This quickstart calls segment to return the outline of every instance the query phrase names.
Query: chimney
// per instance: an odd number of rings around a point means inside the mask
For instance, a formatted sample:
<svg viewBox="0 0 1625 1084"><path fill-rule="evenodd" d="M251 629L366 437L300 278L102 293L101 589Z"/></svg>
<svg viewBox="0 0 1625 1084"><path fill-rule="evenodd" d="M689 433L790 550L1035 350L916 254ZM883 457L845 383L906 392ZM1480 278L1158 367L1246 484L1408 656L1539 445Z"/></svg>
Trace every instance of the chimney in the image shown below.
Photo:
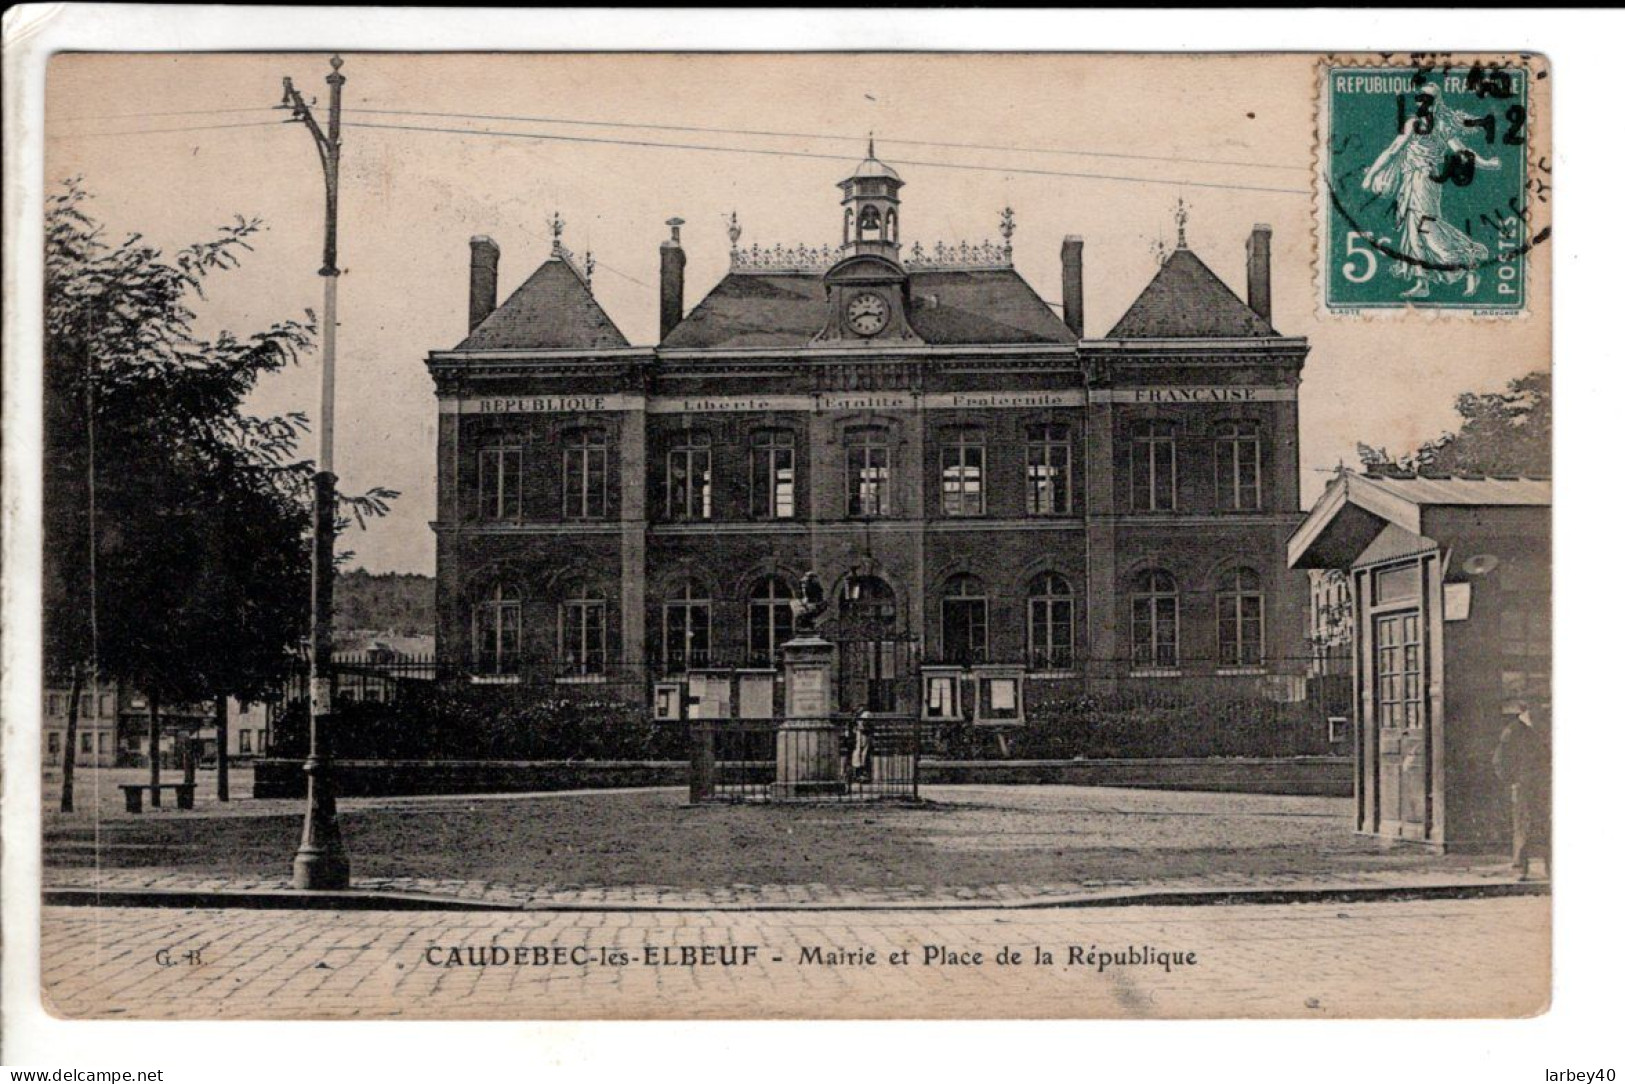
<svg viewBox="0 0 1625 1084"><path fill-rule="evenodd" d="M1083 335L1083 258L1084 242L1080 236L1069 235L1064 238L1061 252L1062 278L1063 320L1074 336L1081 339Z"/></svg>
<svg viewBox="0 0 1625 1084"><path fill-rule="evenodd" d="M476 235L470 239L469 329L470 333L496 308L498 285L498 268L500 249L492 239L483 235Z"/></svg>
<svg viewBox="0 0 1625 1084"><path fill-rule="evenodd" d="M1247 301L1250 308L1268 324L1271 320L1270 252L1271 228L1265 224L1255 224L1246 246L1247 260Z"/></svg>
<svg viewBox="0 0 1625 1084"><path fill-rule="evenodd" d="M672 229L671 238L660 245L660 294L659 339L663 341L683 318L684 272L686 257L680 242L680 228L685 222L680 218L671 218L665 223Z"/></svg>

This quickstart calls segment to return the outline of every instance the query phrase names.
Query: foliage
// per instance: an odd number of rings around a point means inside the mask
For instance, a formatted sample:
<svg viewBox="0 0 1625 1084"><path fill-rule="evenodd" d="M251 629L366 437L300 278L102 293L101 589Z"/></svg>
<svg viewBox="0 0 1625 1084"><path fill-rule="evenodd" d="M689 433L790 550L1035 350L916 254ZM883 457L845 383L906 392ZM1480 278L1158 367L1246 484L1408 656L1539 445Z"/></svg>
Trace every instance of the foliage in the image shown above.
<svg viewBox="0 0 1625 1084"><path fill-rule="evenodd" d="M603 760L684 759L687 755L686 731L679 725L656 722L646 707L589 686L559 686L544 693L530 687L434 685L415 690L410 683L402 683L402 697L392 704L341 702L332 719L330 737L334 756L343 759ZM295 701L275 729L271 756L302 756L306 750L304 704Z"/></svg>
<svg viewBox="0 0 1625 1084"><path fill-rule="evenodd" d="M294 364L315 342L315 320L310 312L243 337L226 330L207 340L193 331L207 278L237 268L262 224L242 218L168 260L137 234L113 245L86 211L88 195L75 179L47 200L45 262L45 604L47 667L59 673L94 660L101 670L169 703L225 694L256 697L281 682L287 654L301 639L308 610L310 506L315 468L296 453L307 420L299 413L263 418L245 413L242 403L260 378ZM349 523L386 510L391 491L377 489L345 501ZM92 644L92 602L100 625Z"/></svg>
<svg viewBox="0 0 1625 1084"><path fill-rule="evenodd" d="M340 573L335 584L334 627L343 630L391 630L406 635L432 635L435 630L435 583L432 576L391 573L375 574L359 569Z"/></svg>
<svg viewBox="0 0 1625 1084"><path fill-rule="evenodd" d="M1361 462L1369 467L1391 465L1407 471L1441 474L1549 476L1551 471L1552 410L1550 373L1534 372L1510 382L1504 392L1463 393L1456 399L1456 411L1464 421L1458 433L1444 433L1412 452L1394 459L1384 447L1358 445Z"/></svg>

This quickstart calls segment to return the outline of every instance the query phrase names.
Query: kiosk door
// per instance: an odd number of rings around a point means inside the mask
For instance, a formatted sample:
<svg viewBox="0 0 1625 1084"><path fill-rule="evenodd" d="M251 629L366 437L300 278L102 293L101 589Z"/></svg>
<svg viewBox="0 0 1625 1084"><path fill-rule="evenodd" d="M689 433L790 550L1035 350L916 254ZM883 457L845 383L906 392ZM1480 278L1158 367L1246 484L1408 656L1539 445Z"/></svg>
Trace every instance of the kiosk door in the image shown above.
<svg viewBox="0 0 1625 1084"><path fill-rule="evenodd" d="M1373 618L1374 670L1378 732L1379 831L1407 838L1421 838L1425 833L1427 770L1425 740L1427 713L1423 679L1421 621L1420 609L1409 608L1377 615Z"/></svg>

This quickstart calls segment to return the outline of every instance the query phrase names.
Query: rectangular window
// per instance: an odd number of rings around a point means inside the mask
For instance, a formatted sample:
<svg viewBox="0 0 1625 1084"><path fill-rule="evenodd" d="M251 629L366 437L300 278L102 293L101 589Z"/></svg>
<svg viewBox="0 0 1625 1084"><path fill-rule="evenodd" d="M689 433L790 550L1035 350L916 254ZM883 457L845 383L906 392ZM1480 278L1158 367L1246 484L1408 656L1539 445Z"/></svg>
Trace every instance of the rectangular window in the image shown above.
<svg viewBox="0 0 1625 1084"><path fill-rule="evenodd" d="M795 461L794 436L791 432L775 431L755 434L753 438L750 471L751 516L760 519L789 519L795 516Z"/></svg>
<svg viewBox="0 0 1625 1084"><path fill-rule="evenodd" d="M53 716L59 716L62 712L62 698L57 694L47 694L46 701L46 710L48 715Z"/></svg>
<svg viewBox="0 0 1625 1084"><path fill-rule="evenodd" d="M489 676L503 676L518 673L520 634L520 607L517 599L499 599L481 604L476 611L475 643L476 651L475 668L478 673Z"/></svg>
<svg viewBox="0 0 1625 1084"><path fill-rule="evenodd" d="M1261 445L1256 425L1233 423L1219 426L1215 448L1216 491L1218 508L1230 511L1255 511L1261 508Z"/></svg>
<svg viewBox="0 0 1625 1084"><path fill-rule="evenodd" d="M1029 664L1033 669L1046 670L1065 669L1072 666L1072 642L1073 630L1072 603L1070 598L1045 597L1030 599L1029 604Z"/></svg>
<svg viewBox="0 0 1625 1084"><path fill-rule="evenodd" d="M606 662L606 603L598 599L576 599L565 602L563 617L561 658L567 673L579 675L604 674Z"/></svg>
<svg viewBox="0 0 1625 1084"><path fill-rule="evenodd" d="M1139 512L1174 511L1176 500L1176 447L1173 423L1157 422L1143 425L1136 430L1133 442L1131 469L1132 508Z"/></svg>
<svg viewBox="0 0 1625 1084"><path fill-rule="evenodd" d="M1419 564L1413 563L1407 565L1379 570L1374 577L1375 602L1379 604L1401 600L1419 598L1421 594L1421 572Z"/></svg>
<svg viewBox="0 0 1625 1084"><path fill-rule="evenodd" d="M265 752L268 732L266 728L255 731L255 751L261 753Z"/></svg>
<svg viewBox="0 0 1625 1084"><path fill-rule="evenodd" d="M245 730L239 731L239 755L246 755L252 754L253 750L253 746L252 742L253 736L251 731Z"/></svg>
<svg viewBox="0 0 1625 1084"><path fill-rule="evenodd" d="M1026 464L1027 483L1026 506L1029 515L1065 515L1070 509L1070 444L1066 426L1037 426L1029 429Z"/></svg>
<svg viewBox="0 0 1625 1084"><path fill-rule="evenodd" d="M606 516L607 500L607 447L603 433L594 430L567 435L563 462L564 484L564 501L563 514L565 519L598 519Z"/></svg>
<svg viewBox="0 0 1625 1084"><path fill-rule="evenodd" d="M962 598L948 598L943 601L943 640L945 661L958 664L973 664L987 661L987 605L985 599Z"/></svg>
<svg viewBox="0 0 1625 1084"><path fill-rule="evenodd" d="M1423 725L1421 686L1420 621L1418 613L1411 611L1377 617L1375 631L1378 714L1379 725L1385 729L1414 729Z"/></svg>
<svg viewBox="0 0 1625 1084"><path fill-rule="evenodd" d="M705 520L711 518L711 451L708 438L703 434L688 434L685 440L668 453L667 474L668 516L675 520Z"/></svg>
<svg viewBox="0 0 1625 1084"><path fill-rule="evenodd" d="M1224 667L1249 667L1262 665L1263 601L1259 594L1226 594L1219 596L1219 666Z"/></svg>
<svg viewBox="0 0 1625 1084"><path fill-rule="evenodd" d="M109 735L105 732L97 733L97 749L98 755L104 755L108 751Z"/></svg>
<svg viewBox="0 0 1625 1084"><path fill-rule="evenodd" d="M709 664L710 610L709 603L686 601L667 604L665 612L664 643L665 672L670 673L681 673L693 668L703 668Z"/></svg>
<svg viewBox="0 0 1625 1084"><path fill-rule="evenodd" d="M93 743L94 739L91 733L81 733L80 750L82 754L89 755L93 753L94 749Z"/></svg>
<svg viewBox="0 0 1625 1084"><path fill-rule="evenodd" d="M985 450L979 434L956 434L941 450L942 511L944 516L953 517L982 515L984 510L983 483Z"/></svg>
<svg viewBox="0 0 1625 1084"><path fill-rule="evenodd" d="M488 521L514 521L521 517L522 450L517 445L500 445L481 449L478 456L479 472L479 506L481 519Z"/></svg>
<svg viewBox="0 0 1625 1084"><path fill-rule="evenodd" d="M59 756L61 751L61 733L53 731L47 734L47 746L49 755L53 757Z"/></svg>
<svg viewBox="0 0 1625 1084"><path fill-rule="evenodd" d="M1178 666L1177 596L1165 594L1139 596L1133 602L1133 662L1136 668L1174 668Z"/></svg>
<svg viewBox="0 0 1625 1084"><path fill-rule="evenodd" d="M890 495L889 446L885 444L883 435L876 433L860 434L848 448L847 462L848 488L848 515L858 517L888 516L891 512Z"/></svg>

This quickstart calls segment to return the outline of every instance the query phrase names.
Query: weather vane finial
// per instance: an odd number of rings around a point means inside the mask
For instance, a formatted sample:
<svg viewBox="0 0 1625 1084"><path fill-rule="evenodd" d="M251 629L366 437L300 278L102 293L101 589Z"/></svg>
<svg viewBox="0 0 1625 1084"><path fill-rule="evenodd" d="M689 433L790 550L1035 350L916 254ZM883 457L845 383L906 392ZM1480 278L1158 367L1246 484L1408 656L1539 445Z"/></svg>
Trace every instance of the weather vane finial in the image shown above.
<svg viewBox="0 0 1625 1084"><path fill-rule="evenodd" d="M1177 204L1175 217L1177 229L1177 248L1182 249L1187 248L1186 229L1188 218L1188 210L1181 196Z"/></svg>
<svg viewBox="0 0 1625 1084"><path fill-rule="evenodd" d="M1005 250L1008 255L1013 247L1012 237L1016 227L1013 208L1007 206L1000 214L1000 230L1005 242Z"/></svg>
<svg viewBox="0 0 1625 1084"><path fill-rule="evenodd" d="M731 248L737 249L739 241L742 235L742 228L739 223L737 211L730 213L727 234L730 241Z"/></svg>
<svg viewBox="0 0 1625 1084"><path fill-rule="evenodd" d="M549 220L553 237L553 249L556 255L562 248L562 235L566 223L557 209Z"/></svg>
<svg viewBox="0 0 1625 1084"><path fill-rule="evenodd" d="M875 159L874 133L871 129L868 134L868 158Z"/></svg>

